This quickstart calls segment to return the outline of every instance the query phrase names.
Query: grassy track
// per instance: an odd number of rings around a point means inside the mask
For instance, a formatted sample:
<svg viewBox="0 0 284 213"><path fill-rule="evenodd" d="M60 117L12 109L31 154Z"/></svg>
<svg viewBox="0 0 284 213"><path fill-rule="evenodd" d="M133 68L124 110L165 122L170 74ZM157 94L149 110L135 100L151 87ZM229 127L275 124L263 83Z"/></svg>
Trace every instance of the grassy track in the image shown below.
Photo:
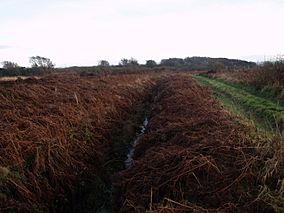
<svg viewBox="0 0 284 213"><path fill-rule="evenodd" d="M264 97L261 93L254 92L244 87L243 89L241 85L238 85L221 80L198 75L194 75L193 77L199 84L203 85L208 86L213 89L214 95L224 106L228 108L235 113L244 117L244 116L249 120L253 120L256 126L268 130L278 130L282 131L284 127L283 123L284 119L284 106L280 103L269 98Z"/></svg>

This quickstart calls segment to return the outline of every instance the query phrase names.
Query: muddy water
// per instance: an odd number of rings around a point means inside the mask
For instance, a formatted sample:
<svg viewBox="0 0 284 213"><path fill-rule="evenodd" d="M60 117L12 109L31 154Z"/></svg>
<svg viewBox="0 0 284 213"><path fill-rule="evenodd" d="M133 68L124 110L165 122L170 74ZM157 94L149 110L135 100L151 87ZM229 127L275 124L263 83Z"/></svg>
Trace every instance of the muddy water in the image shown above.
<svg viewBox="0 0 284 213"><path fill-rule="evenodd" d="M139 132L137 132L137 135L135 139L131 144L129 151L127 155L127 159L125 161L125 165L126 169L131 168L133 162L133 158L135 150L135 148L139 142L141 138L144 134L148 124L148 120L146 116L145 118L142 125L141 124Z"/></svg>

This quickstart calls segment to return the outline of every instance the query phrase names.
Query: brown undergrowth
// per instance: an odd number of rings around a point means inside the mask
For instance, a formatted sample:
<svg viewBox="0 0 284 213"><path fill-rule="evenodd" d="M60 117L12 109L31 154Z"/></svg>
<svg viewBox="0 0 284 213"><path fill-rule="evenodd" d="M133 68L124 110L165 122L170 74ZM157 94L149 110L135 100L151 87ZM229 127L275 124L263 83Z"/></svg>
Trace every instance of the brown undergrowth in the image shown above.
<svg viewBox="0 0 284 213"><path fill-rule="evenodd" d="M18 80L14 82L0 82L0 211L6 211L11 210L25 212L36 211L71 211L74 205L78 200L78 193L82 196L85 190L92 190L96 198L104 196L106 176L111 174L113 168L107 165L113 165L116 160L114 147L119 145L112 143L110 134L114 126L123 125L127 115L136 113L137 107L155 83L149 75L134 75L128 75L95 77L89 76L67 75L49 76L39 79ZM98 208L103 203L93 204L94 208Z"/></svg>
<svg viewBox="0 0 284 213"><path fill-rule="evenodd" d="M239 122L223 110L220 106L210 95L208 90L199 86L187 75L166 77L160 86L159 92L154 104L155 106L149 117L149 123L147 131L136 148L133 165L130 169L124 170L114 176L113 180L116 187L118 211L123 212L251 212L281 212L283 208L283 161L283 146L277 142L267 142L259 136L252 136L250 127Z"/></svg>

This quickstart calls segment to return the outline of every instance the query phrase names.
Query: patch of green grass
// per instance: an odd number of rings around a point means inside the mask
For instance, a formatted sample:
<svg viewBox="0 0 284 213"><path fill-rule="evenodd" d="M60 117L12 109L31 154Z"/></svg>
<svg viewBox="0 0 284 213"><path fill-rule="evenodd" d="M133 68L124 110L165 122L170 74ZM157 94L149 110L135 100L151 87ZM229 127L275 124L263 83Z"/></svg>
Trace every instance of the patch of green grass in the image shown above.
<svg viewBox="0 0 284 213"><path fill-rule="evenodd" d="M255 96L260 97L283 106L284 106L284 100L278 97L280 96L279 91L276 91L275 88L270 87L272 86L268 86L261 88L256 88L255 86L242 83L240 83L229 81L224 80L226 79L218 78L212 78L231 87L233 87L237 89L243 90ZM201 77L205 77L207 76L203 76ZM211 77L210 79L212 79Z"/></svg>
<svg viewBox="0 0 284 213"><path fill-rule="evenodd" d="M274 100L273 97L269 98L266 97L267 94L263 95L255 90L251 88L245 87L241 85L237 85L236 83L224 82L224 80L216 79L198 75L193 75L193 79L197 81L200 84L212 88L215 97L227 108L234 113L243 117L247 120L253 121L255 126L269 131L276 131L281 132L284 128L284 108L282 104Z"/></svg>

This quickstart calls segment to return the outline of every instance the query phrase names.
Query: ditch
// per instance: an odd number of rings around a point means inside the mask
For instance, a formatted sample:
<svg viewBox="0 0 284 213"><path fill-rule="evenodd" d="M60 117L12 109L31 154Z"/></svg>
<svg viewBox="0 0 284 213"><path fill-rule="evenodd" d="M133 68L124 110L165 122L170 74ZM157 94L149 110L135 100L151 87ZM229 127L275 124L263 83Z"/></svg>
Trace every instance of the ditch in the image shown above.
<svg viewBox="0 0 284 213"><path fill-rule="evenodd" d="M154 101L158 91L159 83L158 82L150 88L149 88L145 97L141 97L141 101L137 104L133 114L125 113L120 121L115 122L108 135L108 139L111 144L111 149L109 153L108 159L106 164L102 166L102 170L97 172L101 174L100 177L93 174L93 180L90 180L89 183L85 183L85 185L89 185L87 189L82 191L77 201L81 203L75 207L71 212L115 212L117 196L121 196L115 190L112 185L112 175L122 170L131 168L133 161L133 157L135 152L135 148L139 141L143 136L146 130L148 123L148 116L153 106Z"/></svg>

